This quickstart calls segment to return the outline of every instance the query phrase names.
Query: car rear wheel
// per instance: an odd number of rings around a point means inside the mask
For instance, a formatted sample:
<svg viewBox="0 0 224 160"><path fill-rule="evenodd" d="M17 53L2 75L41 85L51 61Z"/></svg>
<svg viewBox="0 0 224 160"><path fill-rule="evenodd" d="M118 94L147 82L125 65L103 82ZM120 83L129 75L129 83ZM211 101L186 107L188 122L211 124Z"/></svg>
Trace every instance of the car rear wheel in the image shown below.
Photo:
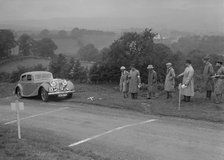
<svg viewBox="0 0 224 160"><path fill-rule="evenodd" d="M20 100L22 97L22 93L20 88L17 88L16 91L16 95Z"/></svg>
<svg viewBox="0 0 224 160"><path fill-rule="evenodd" d="M47 102L49 98L48 92L43 88L41 88L40 94L42 101Z"/></svg>

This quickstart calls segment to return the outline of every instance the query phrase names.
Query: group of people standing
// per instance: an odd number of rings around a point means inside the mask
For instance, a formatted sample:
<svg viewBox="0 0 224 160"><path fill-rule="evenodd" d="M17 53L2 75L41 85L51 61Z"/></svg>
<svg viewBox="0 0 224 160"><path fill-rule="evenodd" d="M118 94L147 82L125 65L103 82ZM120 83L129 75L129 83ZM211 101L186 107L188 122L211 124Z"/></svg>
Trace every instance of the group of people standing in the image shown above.
<svg viewBox="0 0 224 160"><path fill-rule="evenodd" d="M176 76L174 68L172 67L172 63L167 63L166 66L167 68L164 89L167 95L167 99L172 98L172 94L175 90L175 79L178 78L183 77L182 83L183 84L179 85L180 92L183 97L183 101L189 102L194 95L194 70L191 64L191 60L186 60L185 63L186 67L183 73ZM224 92L224 67L221 61L216 61L217 72L215 73L212 65L209 61L209 57L202 58L205 65L203 73L203 77L206 93L206 99L211 100L211 97L213 90L215 94L215 103L221 103L222 99L222 95ZM137 99L139 90L141 86L140 72L136 69L134 65L130 65L130 69L129 73L124 66L121 67L120 90L123 94L124 98L127 98L130 92L132 99ZM157 88L157 73L154 69L153 65L149 64L147 68L148 70L148 90L147 99L150 99L156 96Z"/></svg>

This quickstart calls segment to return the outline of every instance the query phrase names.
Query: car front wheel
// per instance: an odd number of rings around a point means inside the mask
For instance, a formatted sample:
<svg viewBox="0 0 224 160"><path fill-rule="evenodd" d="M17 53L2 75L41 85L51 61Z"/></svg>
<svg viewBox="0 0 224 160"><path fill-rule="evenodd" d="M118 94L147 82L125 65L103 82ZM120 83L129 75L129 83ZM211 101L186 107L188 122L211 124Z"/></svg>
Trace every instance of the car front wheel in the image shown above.
<svg viewBox="0 0 224 160"><path fill-rule="evenodd" d="M67 96L68 99L72 98L73 94L71 93L70 92Z"/></svg>
<svg viewBox="0 0 224 160"><path fill-rule="evenodd" d="M48 92L43 88L41 88L40 94L42 101L47 102L49 98Z"/></svg>

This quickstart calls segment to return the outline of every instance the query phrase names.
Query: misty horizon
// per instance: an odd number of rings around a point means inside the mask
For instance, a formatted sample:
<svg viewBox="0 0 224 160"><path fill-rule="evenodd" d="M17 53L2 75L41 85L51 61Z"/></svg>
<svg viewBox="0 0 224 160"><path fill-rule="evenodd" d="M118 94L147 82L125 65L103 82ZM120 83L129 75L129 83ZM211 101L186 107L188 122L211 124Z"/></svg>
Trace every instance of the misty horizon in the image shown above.
<svg viewBox="0 0 224 160"><path fill-rule="evenodd" d="M171 0L167 1L163 0L155 1L157 0L141 0L137 1L133 0L118 0L115 2L111 0L96 0L92 1L86 0L69 0L65 1L59 0L41 0L37 1L33 0L0 0L0 27L5 26L31 28L63 29L67 30L76 27L89 29L110 30L114 30L130 28L152 28L156 30L175 30L192 32L211 33L224 33L224 0L216 0L212 1L208 0Z"/></svg>

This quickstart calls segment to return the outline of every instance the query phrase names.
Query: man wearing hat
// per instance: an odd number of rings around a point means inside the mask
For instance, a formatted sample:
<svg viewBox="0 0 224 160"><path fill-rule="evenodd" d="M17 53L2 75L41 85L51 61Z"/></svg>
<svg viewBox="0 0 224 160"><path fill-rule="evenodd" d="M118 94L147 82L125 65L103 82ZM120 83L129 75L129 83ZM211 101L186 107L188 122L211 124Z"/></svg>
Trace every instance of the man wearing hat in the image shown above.
<svg viewBox="0 0 224 160"><path fill-rule="evenodd" d="M206 98L210 100L211 98L212 92L214 88L214 84L212 78L212 77L214 74L214 70L212 65L209 61L209 57L207 55L204 59L203 57L203 61L205 65L204 67L203 74L204 85L206 92Z"/></svg>
<svg viewBox="0 0 224 160"><path fill-rule="evenodd" d="M137 99L139 88L141 83L140 74L138 70L137 70L133 64L129 67L131 68L129 75L129 93L131 93L131 98L133 99Z"/></svg>
<svg viewBox="0 0 224 160"><path fill-rule="evenodd" d="M167 70L166 75L165 84L164 88L167 93L167 99L171 98L172 96L172 92L176 91L175 90L175 72L172 66L172 63L168 63L166 64Z"/></svg>
<svg viewBox="0 0 224 160"><path fill-rule="evenodd" d="M224 69L223 62L219 61L216 62L216 67L218 67L217 73L211 78L214 78L215 85L214 90L215 96L216 98L215 103L218 104L222 102L222 95L224 92Z"/></svg>
<svg viewBox="0 0 224 160"><path fill-rule="evenodd" d="M181 92L184 97L183 101L188 102L190 102L191 97L195 96L194 95L194 80L193 78L194 74L194 70L191 64L191 60L186 60L185 64L186 66L185 71L176 77L182 77L183 75L182 86L182 90Z"/></svg>
<svg viewBox="0 0 224 160"><path fill-rule="evenodd" d="M123 66L119 69L121 70L120 85L120 91L123 93L123 97L126 98L128 97L128 82L129 84L128 78L129 74L127 70L126 72L126 68Z"/></svg>
<svg viewBox="0 0 224 160"><path fill-rule="evenodd" d="M154 69L153 65L148 65L147 70L148 68L148 94L147 99L152 99L150 98L155 97L155 94L157 90L157 74L155 70Z"/></svg>

